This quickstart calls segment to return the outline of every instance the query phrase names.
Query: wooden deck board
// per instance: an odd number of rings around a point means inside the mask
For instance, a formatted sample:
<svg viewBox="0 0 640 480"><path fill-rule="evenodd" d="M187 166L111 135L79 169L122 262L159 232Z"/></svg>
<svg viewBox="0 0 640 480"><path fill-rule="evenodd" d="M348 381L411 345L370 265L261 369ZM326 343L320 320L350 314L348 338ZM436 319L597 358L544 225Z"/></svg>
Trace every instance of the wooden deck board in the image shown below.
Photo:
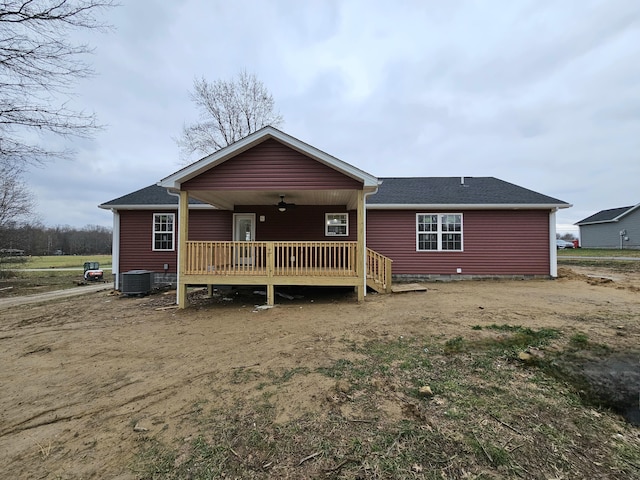
<svg viewBox="0 0 640 480"><path fill-rule="evenodd" d="M407 284L398 284L392 285L391 289L392 293L420 292L426 292L427 288L422 285L414 283Z"/></svg>

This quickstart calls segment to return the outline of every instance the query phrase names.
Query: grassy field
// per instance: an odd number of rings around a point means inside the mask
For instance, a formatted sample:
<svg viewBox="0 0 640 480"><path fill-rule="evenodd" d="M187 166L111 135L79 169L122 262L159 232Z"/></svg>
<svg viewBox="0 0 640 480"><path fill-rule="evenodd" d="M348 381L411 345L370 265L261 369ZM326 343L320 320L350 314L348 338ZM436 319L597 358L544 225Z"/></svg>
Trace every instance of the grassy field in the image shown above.
<svg viewBox="0 0 640 480"><path fill-rule="evenodd" d="M580 248L576 249L558 249L558 259L567 256L594 257L636 257L640 258L640 250L624 249L623 250L617 249L601 249Z"/></svg>
<svg viewBox="0 0 640 480"><path fill-rule="evenodd" d="M640 250L623 250L589 249L571 249L567 250L558 250L558 266L564 266L593 267L606 268L619 273L636 273L640 271ZM619 256L638 258L639 260L616 260L611 257L621 257Z"/></svg>
<svg viewBox="0 0 640 480"><path fill-rule="evenodd" d="M111 255L95 255L93 256L37 256L6 258L0 259L0 297L26 295L70 288L77 286L79 282L83 282L83 264L87 261L97 261L105 272L104 279L108 282L112 282L111 267ZM46 269L41 271L26 271L30 269ZM70 268L78 269L70 272Z"/></svg>
<svg viewBox="0 0 640 480"><path fill-rule="evenodd" d="M38 256L14 257L11 259L5 259L2 263L5 269L10 269L14 270L19 269L54 268L77 268L82 269L84 262L92 261L96 261L100 263L101 268L110 268L112 260L111 255L102 255L80 256L62 255L60 256Z"/></svg>

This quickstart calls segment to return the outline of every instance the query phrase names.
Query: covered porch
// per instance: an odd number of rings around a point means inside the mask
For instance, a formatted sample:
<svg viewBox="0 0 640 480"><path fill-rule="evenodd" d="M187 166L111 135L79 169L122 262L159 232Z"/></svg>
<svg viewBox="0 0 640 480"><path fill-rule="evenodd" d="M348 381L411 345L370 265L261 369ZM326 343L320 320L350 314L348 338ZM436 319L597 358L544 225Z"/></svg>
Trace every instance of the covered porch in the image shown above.
<svg viewBox="0 0 640 480"><path fill-rule="evenodd" d="M276 287L289 285L346 286L355 288L359 302L363 300L368 285L380 291L390 289L390 260L366 249L366 196L377 192L379 182L377 178L271 127L265 128L209 156L162 180L159 184L179 196L178 219L178 304L183 309L187 304L186 290L189 285L266 285L268 304L273 305ZM205 225L202 220L190 223L190 198L221 214L216 224Z"/></svg>
<svg viewBox="0 0 640 480"><path fill-rule="evenodd" d="M268 306L275 303L275 287L280 286L335 286L354 287L359 301L363 301L367 286L381 293L389 293L391 288L391 260L366 247L364 237L364 204L356 213L357 221L357 240L331 241L264 241L252 240L254 233L248 231L245 236L250 240L214 241L189 240L189 210L182 205L188 202L188 192L181 192L179 215L179 248L178 305L182 308L187 306L187 288L191 285L253 285L266 287ZM243 237L246 233L234 231L234 237ZM244 217L248 214L237 214Z"/></svg>

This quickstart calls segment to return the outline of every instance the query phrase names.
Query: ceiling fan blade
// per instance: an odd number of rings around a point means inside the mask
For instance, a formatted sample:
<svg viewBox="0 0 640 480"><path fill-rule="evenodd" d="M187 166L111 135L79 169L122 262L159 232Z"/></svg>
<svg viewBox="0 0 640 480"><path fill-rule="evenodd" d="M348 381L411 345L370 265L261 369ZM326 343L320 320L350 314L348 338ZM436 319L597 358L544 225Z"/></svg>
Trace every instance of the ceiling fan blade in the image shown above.
<svg viewBox="0 0 640 480"><path fill-rule="evenodd" d="M296 204L287 202L284 200L285 196L286 195L280 195L280 200L277 204L273 205L276 206L280 211L284 211L288 208L291 208L296 206Z"/></svg>

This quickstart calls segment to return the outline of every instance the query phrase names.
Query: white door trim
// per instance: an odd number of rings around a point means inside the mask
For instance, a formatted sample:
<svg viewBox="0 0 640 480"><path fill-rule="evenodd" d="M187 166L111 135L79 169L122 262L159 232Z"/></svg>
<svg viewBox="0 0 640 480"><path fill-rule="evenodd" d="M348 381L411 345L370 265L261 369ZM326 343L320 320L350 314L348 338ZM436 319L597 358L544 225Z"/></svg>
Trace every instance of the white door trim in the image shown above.
<svg viewBox="0 0 640 480"><path fill-rule="evenodd" d="M250 241L255 241L255 233L256 213L233 213L233 228L232 235L233 241L246 241L246 238L240 239L238 237L239 231L238 233L237 226L239 219L251 219L251 230L250 234L251 236Z"/></svg>
<svg viewBox="0 0 640 480"><path fill-rule="evenodd" d="M255 229L256 217L255 213L233 213L233 241L255 241ZM235 251L234 256L234 263L237 265L253 265L254 263L255 252L253 247L249 245L245 246L234 248ZM243 238L239 238L242 234L237 227L239 221L248 219L251 221L251 228L249 234L250 238L245 237Z"/></svg>

